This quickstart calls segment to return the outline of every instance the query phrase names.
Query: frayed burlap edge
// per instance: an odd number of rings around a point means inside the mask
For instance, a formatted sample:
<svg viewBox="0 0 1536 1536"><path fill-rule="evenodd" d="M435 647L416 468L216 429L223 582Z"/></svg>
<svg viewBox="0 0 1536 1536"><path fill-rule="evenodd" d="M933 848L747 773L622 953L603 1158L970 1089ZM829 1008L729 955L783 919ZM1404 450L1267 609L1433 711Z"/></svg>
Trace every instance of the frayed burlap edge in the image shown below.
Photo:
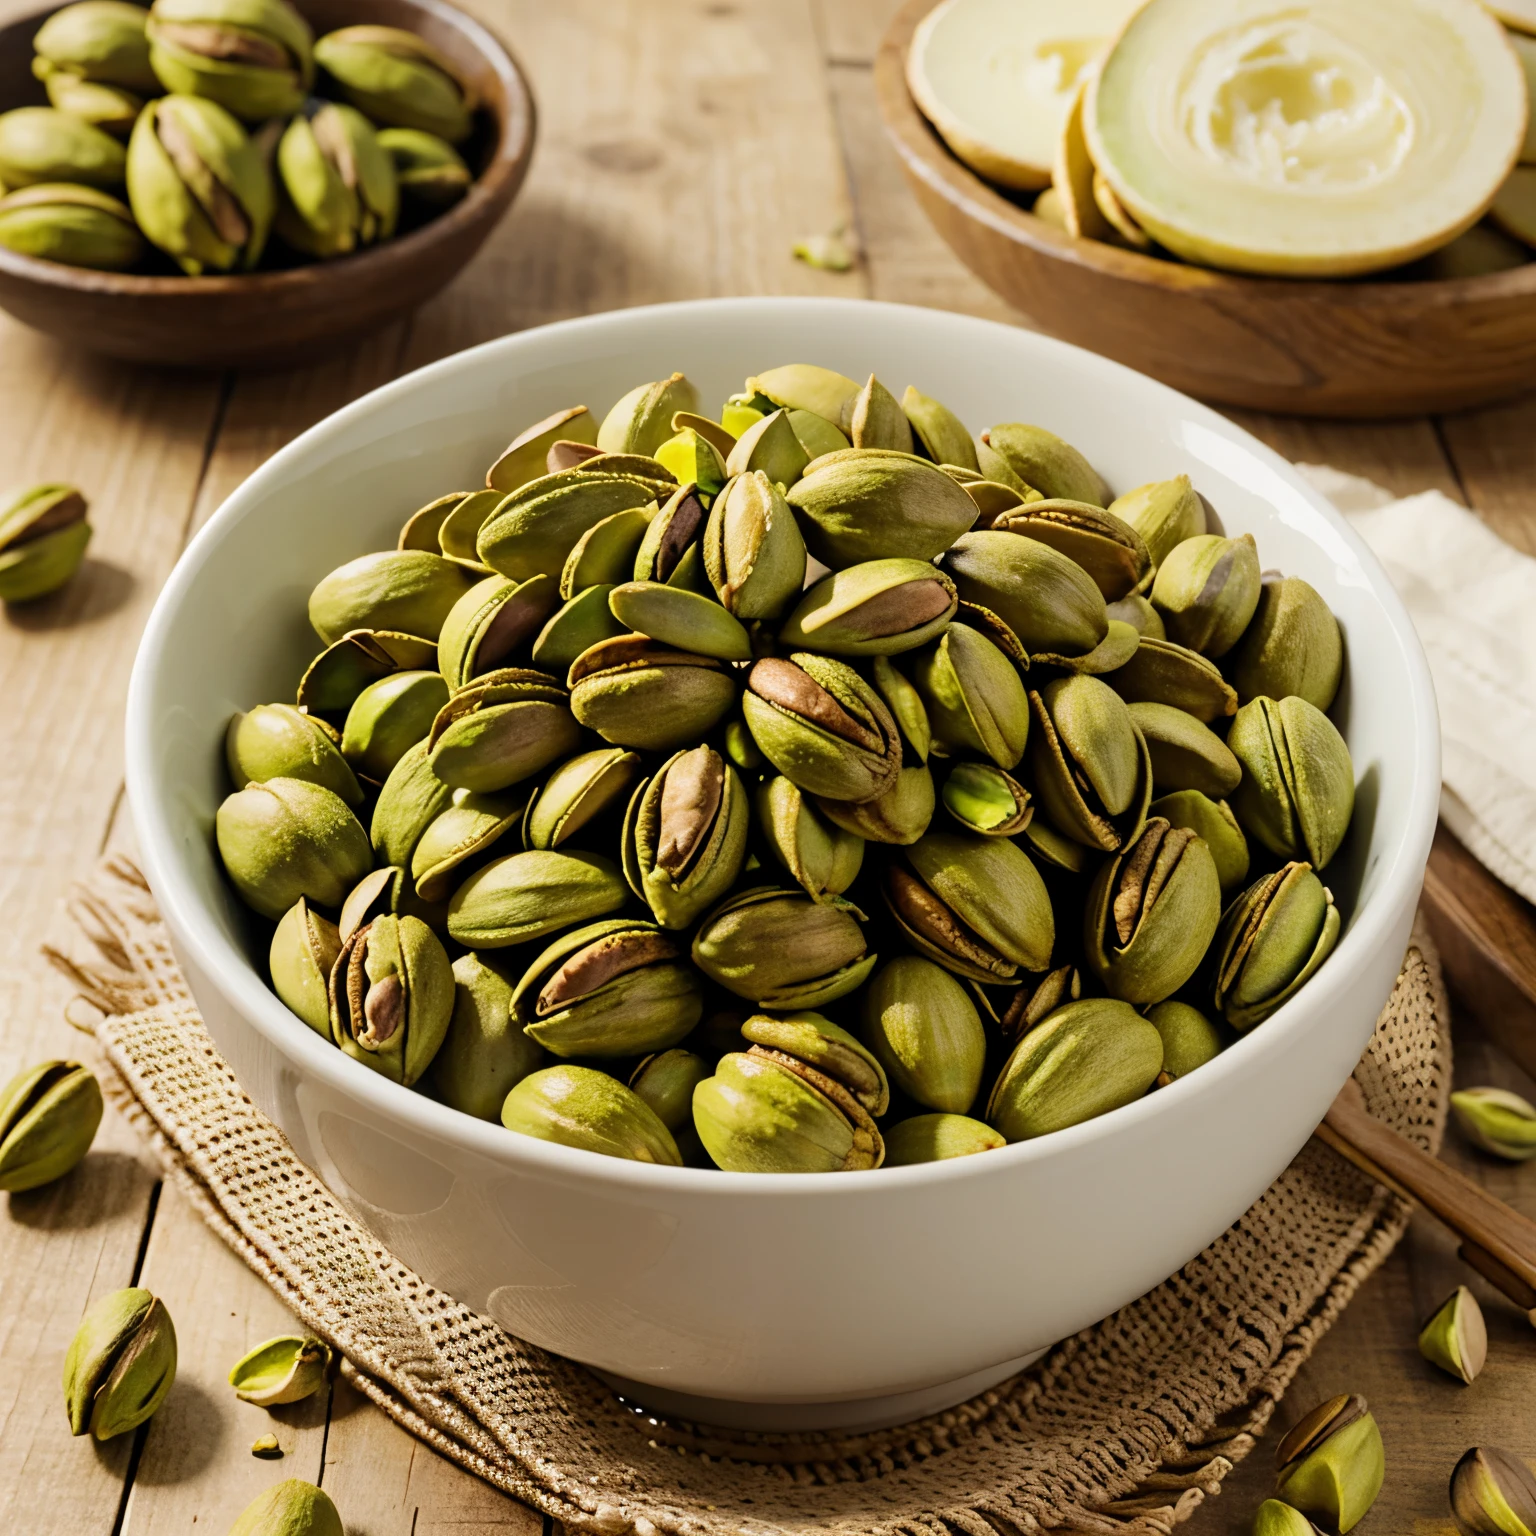
<svg viewBox="0 0 1536 1536"><path fill-rule="evenodd" d="M202 1029L144 879L127 859L112 858L71 895L72 941L47 951L89 1002L105 1089L218 1235L342 1356L348 1377L399 1424L455 1462L576 1530L656 1536L836 1532L988 1535L1045 1530L1168 1536L1251 1449L1302 1362L1405 1230L1408 1207L1313 1142L1242 1221L1159 1289L1058 1347L1021 1376L943 1414L900 1428L859 1435L752 1435L636 1415L583 1368L519 1341L421 1281L354 1220L243 1093ZM1449 1075L1446 1008L1436 960L1418 933L1358 1076L1373 1113L1433 1152L1443 1131ZM1304 1223L1309 1242L1283 1245Z"/></svg>

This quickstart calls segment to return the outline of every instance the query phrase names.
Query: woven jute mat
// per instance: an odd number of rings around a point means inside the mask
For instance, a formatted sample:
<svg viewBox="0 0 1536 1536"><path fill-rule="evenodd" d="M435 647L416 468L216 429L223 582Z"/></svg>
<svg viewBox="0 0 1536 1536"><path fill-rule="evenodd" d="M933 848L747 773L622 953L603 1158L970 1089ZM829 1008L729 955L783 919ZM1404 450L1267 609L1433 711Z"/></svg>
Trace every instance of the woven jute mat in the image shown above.
<svg viewBox="0 0 1536 1536"><path fill-rule="evenodd" d="M106 862L70 898L71 938L49 952L79 987L106 1087L210 1225L310 1328L344 1356L346 1374L393 1419L452 1460L573 1529L611 1536L712 1536L826 1532L990 1536L1020 1532L1167 1533L1191 1513L1253 1445L1302 1361L1405 1230L1408 1209L1314 1140L1242 1219L1170 1281L1059 1346L1021 1375L944 1414L878 1433L774 1435L727 1432L636 1415L586 1369L522 1342L420 1280L347 1212L244 1093L212 1045L181 976L151 894L135 866L120 857ZM1357 1075L1373 1115L1433 1152L1442 1137L1449 1080L1446 1008L1436 959L1415 940Z"/></svg>

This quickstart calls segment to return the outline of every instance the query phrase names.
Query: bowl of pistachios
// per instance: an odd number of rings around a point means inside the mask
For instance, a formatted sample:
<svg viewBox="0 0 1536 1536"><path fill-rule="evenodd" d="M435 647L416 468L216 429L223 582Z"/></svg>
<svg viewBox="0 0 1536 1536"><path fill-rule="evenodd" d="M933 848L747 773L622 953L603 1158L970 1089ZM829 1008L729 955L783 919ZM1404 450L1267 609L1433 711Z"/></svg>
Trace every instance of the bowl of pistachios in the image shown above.
<svg viewBox="0 0 1536 1536"><path fill-rule="evenodd" d="M1284 462L1220 416L1112 362L1037 335L957 315L861 302L742 298L652 307L539 327L447 359L352 404L276 455L218 510L174 571L147 627L128 704L128 779L147 871L215 1043L306 1160L404 1262L520 1336L589 1364L650 1408L760 1427L887 1422L961 1400L1166 1278L1243 1212L1305 1142L1362 1052L1401 963L1437 810L1439 731L1424 659L1403 608L1363 544Z"/></svg>
<svg viewBox="0 0 1536 1536"><path fill-rule="evenodd" d="M371 332L421 305L469 261L513 202L531 157L535 127L533 99L515 59L491 32L444 0L304 0L163 0L147 9L123 0L77 0L0 27L0 305L24 322L88 349L137 362L189 367L268 365L313 360L319 347Z"/></svg>

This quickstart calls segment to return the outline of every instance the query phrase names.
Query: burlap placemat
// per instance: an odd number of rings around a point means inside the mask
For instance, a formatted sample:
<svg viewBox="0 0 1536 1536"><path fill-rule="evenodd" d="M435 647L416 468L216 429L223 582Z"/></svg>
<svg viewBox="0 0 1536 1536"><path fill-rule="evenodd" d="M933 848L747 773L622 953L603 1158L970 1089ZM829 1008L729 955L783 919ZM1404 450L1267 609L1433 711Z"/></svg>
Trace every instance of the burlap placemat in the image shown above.
<svg viewBox="0 0 1536 1536"><path fill-rule="evenodd" d="M1407 1207L1313 1141L1248 1214L1179 1274L1110 1318L1059 1345L1027 1372L953 1410L898 1429L854 1435L751 1435L662 1422L631 1412L586 1369L521 1342L418 1279L354 1221L240 1088L210 1042L179 972L151 895L134 865L120 858L108 861L71 897L72 941L49 951L88 1000L106 1086L213 1228L345 1362L347 1375L389 1415L448 1457L575 1530L642 1536L840 1532L887 1536L1032 1532L1165 1533L1187 1516L1250 1448L1303 1360L1406 1228ZM1436 959L1416 941L1357 1073L1372 1113L1429 1150L1439 1148L1450 1078L1445 1006Z"/></svg>

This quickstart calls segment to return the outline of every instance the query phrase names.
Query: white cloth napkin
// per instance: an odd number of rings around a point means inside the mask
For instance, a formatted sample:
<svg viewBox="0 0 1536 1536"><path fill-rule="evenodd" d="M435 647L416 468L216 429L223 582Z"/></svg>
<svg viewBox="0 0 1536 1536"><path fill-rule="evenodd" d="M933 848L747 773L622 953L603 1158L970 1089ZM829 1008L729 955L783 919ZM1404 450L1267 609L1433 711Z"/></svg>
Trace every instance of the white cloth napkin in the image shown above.
<svg viewBox="0 0 1536 1536"><path fill-rule="evenodd" d="M1398 499L1370 481L1324 465L1296 466L1347 517L1382 562L1407 607L1426 650L1439 702L1443 751L1441 815L1454 834L1501 880L1536 903L1536 702L1532 698L1536 656L1536 561L1508 545L1470 512L1436 490Z"/></svg>

